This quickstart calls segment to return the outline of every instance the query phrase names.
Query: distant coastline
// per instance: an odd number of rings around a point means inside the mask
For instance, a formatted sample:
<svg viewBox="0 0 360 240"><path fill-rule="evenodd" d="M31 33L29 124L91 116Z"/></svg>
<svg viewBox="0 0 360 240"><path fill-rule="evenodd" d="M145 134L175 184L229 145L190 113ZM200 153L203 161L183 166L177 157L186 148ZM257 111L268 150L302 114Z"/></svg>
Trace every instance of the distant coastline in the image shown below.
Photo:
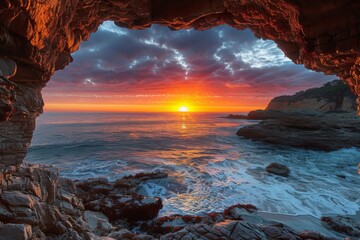
<svg viewBox="0 0 360 240"><path fill-rule="evenodd" d="M356 97L342 81L338 80L334 80L319 88L314 88L299 92L291 96L282 96L272 99L265 110L258 110L249 112L248 115L236 115L230 114L224 118L231 119L264 120L257 124L246 126L239 129L236 134L243 137L256 141L260 141L272 144L324 151L333 151L338 149L355 147L360 148L360 120L356 114Z"/></svg>

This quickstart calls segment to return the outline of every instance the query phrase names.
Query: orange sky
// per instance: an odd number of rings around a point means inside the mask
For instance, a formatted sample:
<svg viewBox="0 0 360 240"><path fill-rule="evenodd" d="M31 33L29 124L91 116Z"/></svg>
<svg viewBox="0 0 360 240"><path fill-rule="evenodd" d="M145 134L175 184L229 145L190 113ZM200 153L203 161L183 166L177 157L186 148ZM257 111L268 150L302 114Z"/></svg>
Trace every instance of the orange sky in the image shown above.
<svg viewBox="0 0 360 240"><path fill-rule="evenodd" d="M179 107L184 106L188 107L190 112L247 112L252 110L265 108L268 102L268 98L254 98L252 97L240 99L235 96L196 95L173 95L169 94L161 95L127 95L99 94L90 94L82 93L75 97L74 94L66 95L61 94L57 95L50 95L44 94L44 98L45 102L44 111L48 112L59 111L106 112L171 112L178 111Z"/></svg>
<svg viewBox="0 0 360 240"><path fill-rule="evenodd" d="M105 22L96 33L92 34L88 41L83 42L79 50L73 54L74 61L63 70L57 71L43 91L45 103L44 111L79 111L94 112L98 111L113 112L163 112L176 111L182 105L187 106L191 112L215 112L238 113L265 108L272 98L280 95L289 94L312 87L320 86L327 81L334 80L333 76L327 77L322 74L309 71L302 66L293 64L277 47L275 43L256 38L250 30L239 31L228 26L222 26L205 31L186 30L172 31L165 27L155 25L145 30L130 30L117 27L111 22Z"/></svg>

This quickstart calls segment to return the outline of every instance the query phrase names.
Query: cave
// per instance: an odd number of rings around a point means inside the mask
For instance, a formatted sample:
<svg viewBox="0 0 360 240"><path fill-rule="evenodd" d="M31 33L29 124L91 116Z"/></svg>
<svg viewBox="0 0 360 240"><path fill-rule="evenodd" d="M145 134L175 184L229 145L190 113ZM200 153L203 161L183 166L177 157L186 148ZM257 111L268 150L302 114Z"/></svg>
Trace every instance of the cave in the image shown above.
<svg viewBox="0 0 360 240"><path fill-rule="evenodd" d="M301 64L309 69L329 75L335 75L345 82L356 95L360 97L360 18L360 2L351 0L336 0L332 1L318 0L309 2L305 0L256 1L244 0L205 0L193 1L187 0L179 1L153 0L68 0L64 1L50 0L37 1L19 0L5 0L0 3L0 69L3 76L0 80L0 133L0 157L1 171L5 174L16 172L23 162L35 128L35 120L43 111L43 102L41 92L56 71L63 69L72 62L71 54L77 51L82 41L86 41L104 21L114 21L117 26L132 29L148 29L153 23L169 27L171 30L188 29L204 30L225 24L239 30L250 29L259 38L273 40L289 59L296 64Z"/></svg>
<svg viewBox="0 0 360 240"><path fill-rule="evenodd" d="M2 13L0 19L0 47L1 55L16 62L17 72L11 80L19 87L13 88L6 82L2 82L1 125L2 140L0 147L2 153L0 160L4 166L14 166L22 163L35 126L35 119L42 111L42 103L41 90L56 70L62 69L72 61L71 53L77 50L81 42L88 39L91 33L95 31L104 20L113 20L118 26L134 29L144 29L154 23L166 26L174 30L193 28L197 30L203 30L223 24L227 24L239 30L250 28L257 37L273 40L284 53L296 64L302 64L309 69L337 76L349 85L353 92L359 95L358 84L359 74L359 21L357 17L360 9L360 2L335 0L330 3L322 1L282 1L274 3L270 1L223 1L217 0L171 2L161 0L135 1L71 1L67 2L49 1L21 2L6 0L0 4Z"/></svg>

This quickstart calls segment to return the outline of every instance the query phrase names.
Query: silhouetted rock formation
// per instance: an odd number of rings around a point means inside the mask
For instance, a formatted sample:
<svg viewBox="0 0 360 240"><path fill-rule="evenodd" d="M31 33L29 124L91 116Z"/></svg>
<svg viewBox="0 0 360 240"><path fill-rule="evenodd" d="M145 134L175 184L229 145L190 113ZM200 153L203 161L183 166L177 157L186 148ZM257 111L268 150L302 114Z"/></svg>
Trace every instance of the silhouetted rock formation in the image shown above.
<svg viewBox="0 0 360 240"><path fill-rule="evenodd" d="M235 119L248 119L248 116L246 115L241 115L233 114L230 114L224 118Z"/></svg>

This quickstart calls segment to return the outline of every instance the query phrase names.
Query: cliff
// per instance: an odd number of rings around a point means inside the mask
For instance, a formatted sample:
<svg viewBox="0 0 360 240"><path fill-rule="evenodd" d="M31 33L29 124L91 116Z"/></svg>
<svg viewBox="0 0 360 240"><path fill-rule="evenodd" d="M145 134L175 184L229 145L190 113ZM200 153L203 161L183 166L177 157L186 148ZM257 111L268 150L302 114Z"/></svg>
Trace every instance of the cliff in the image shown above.
<svg viewBox="0 0 360 240"><path fill-rule="evenodd" d="M321 87L317 88L314 88L299 92L293 95L289 96L282 96L276 97L270 101L266 109L267 110L275 111L292 112L317 113L321 113L334 111L343 112L351 112L356 111L356 97L350 90L342 81L338 80L334 80L334 81L327 83Z"/></svg>
<svg viewBox="0 0 360 240"><path fill-rule="evenodd" d="M280 96L272 99L265 110L258 110L250 112L245 119L256 120L264 120L259 123L243 127L238 130L236 134L249 139L279 145L327 151L332 151L344 148L360 147L360 119L355 117L356 103L356 96L350 91L348 87L339 80L334 80L318 88L314 88L299 92L290 96Z"/></svg>

